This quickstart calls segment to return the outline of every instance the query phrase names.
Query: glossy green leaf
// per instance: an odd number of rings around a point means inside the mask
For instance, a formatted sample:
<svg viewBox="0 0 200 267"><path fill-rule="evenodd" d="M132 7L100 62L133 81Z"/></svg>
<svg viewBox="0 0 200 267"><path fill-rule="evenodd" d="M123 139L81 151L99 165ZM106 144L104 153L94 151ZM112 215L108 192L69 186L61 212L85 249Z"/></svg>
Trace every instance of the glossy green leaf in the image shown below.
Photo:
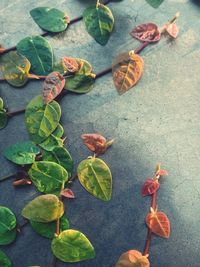
<svg viewBox="0 0 200 267"><path fill-rule="evenodd" d="M44 152L43 156L43 160L52 162L56 162L57 163L67 170L69 177L71 177L73 168L73 161L71 156L69 152L63 147L56 147L50 152Z"/></svg>
<svg viewBox="0 0 200 267"><path fill-rule="evenodd" d="M52 194L48 194L46 195L42 195L37 197L31 201L23 208L22 212L22 216L23 216L28 219L37 222L49 222L54 221L61 217L64 213L64 206L62 202L60 201L58 197Z"/></svg>
<svg viewBox="0 0 200 267"><path fill-rule="evenodd" d="M25 118L26 126L30 136L31 140L38 144L44 141L57 127L58 126L61 115L61 110L59 105L56 101L52 101L52 102L48 104L44 104L43 101L42 96L36 96L36 97L32 99L26 108L25 114Z"/></svg>
<svg viewBox="0 0 200 267"><path fill-rule="evenodd" d="M2 98L0 96L0 110L4 108L4 103Z"/></svg>
<svg viewBox="0 0 200 267"><path fill-rule="evenodd" d="M43 223L39 222L30 221L32 227L38 234L42 236L50 239L54 238L56 230L56 221L51 222L47 223ZM60 230L63 231L69 229L69 222L65 215L63 215L60 219Z"/></svg>
<svg viewBox="0 0 200 267"><path fill-rule="evenodd" d="M29 71L31 66L30 63L26 57L20 54L15 51L9 51L11 52L5 54L0 57L0 71L2 71L3 75L3 76L7 81L7 82L13 86L17 87L21 87L22 86L28 81Z"/></svg>
<svg viewBox="0 0 200 267"><path fill-rule="evenodd" d="M27 37L23 39L18 43L16 47L18 52L23 55L30 61L31 65L31 70L34 74L41 75L46 75L52 72L53 66L53 53L52 48L49 43L46 39L40 36L34 36L30 37Z"/></svg>
<svg viewBox="0 0 200 267"><path fill-rule="evenodd" d="M63 145L63 141L62 139L55 136L53 135L55 134L51 134L50 136L41 143L38 145L42 148L47 151L52 151L55 147L59 146L62 147Z"/></svg>
<svg viewBox="0 0 200 267"><path fill-rule="evenodd" d="M12 267L12 265L11 261L8 257L4 252L0 250L0 267Z"/></svg>
<svg viewBox="0 0 200 267"><path fill-rule="evenodd" d="M85 260L93 259L95 256L95 252L93 246L84 234L78 231L70 229L71 230L66 230L62 232L61 232L59 236L54 238L52 241L51 247L54 255L60 260L64 262L79 262Z"/></svg>
<svg viewBox="0 0 200 267"><path fill-rule="evenodd" d="M15 240L16 234L16 218L12 211L6 207L0 206L0 245L6 245L11 243Z"/></svg>
<svg viewBox="0 0 200 267"><path fill-rule="evenodd" d="M0 129L2 129L6 127L8 121L8 117L7 113L5 109L0 109Z"/></svg>
<svg viewBox="0 0 200 267"><path fill-rule="evenodd" d="M15 241L17 232L16 233L16 229L12 229L14 230L7 231L6 233L2 234L0 234L0 245L6 245L10 244Z"/></svg>
<svg viewBox="0 0 200 267"><path fill-rule="evenodd" d="M90 193L101 200L108 201L111 199L112 191L112 176L109 168L105 163L104 161L98 158L90 158L80 162L80 163L77 170L79 180L83 187Z"/></svg>
<svg viewBox="0 0 200 267"><path fill-rule="evenodd" d="M60 192L64 187L65 182L67 182L68 178L68 174L66 170L61 166L58 164L54 162L42 161L37 162L33 163L29 171L28 172L30 178L39 191L45 193L59 194Z"/></svg>
<svg viewBox="0 0 200 267"><path fill-rule="evenodd" d="M35 160L36 155L40 153L40 149L32 142L30 141L26 141L28 142L22 142L12 145L5 150L4 151L3 153L6 158L11 161L17 164L22 165L28 164L32 164Z"/></svg>
<svg viewBox="0 0 200 267"><path fill-rule="evenodd" d="M36 23L43 29L50 32L60 32L64 31L67 27L70 21L69 22L69 17L63 12L55 8L45 7L38 7L36 8L31 10L30 13L30 14Z"/></svg>
<svg viewBox="0 0 200 267"><path fill-rule="evenodd" d="M83 14L83 17L86 28L88 32L99 44L104 45L108 42L110 35L113 30L114 22L114 18L110 9L102 4L97 4L99 5L92 6L86 9Z"/></svg>
<svg viewBox="0 0 200 267"><path fill-rule="evenodd" d="M153 8L157 8L161 5L164 0L147 0L145 1L153 7Z"/></svg>
<svg viewBox="0 0 200 267"><path fill-rule="evenodd" d="M55 137L60 138L64 135L64 130L62 125L60 124L58 124L58 125L54 132L52 133Z"/></svg>

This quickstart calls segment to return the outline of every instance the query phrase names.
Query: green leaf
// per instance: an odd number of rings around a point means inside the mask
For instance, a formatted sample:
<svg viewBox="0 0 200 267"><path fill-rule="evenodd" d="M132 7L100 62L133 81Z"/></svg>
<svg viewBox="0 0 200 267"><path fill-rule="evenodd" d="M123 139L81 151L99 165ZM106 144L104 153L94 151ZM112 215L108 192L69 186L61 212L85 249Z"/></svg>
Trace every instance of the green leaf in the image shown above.
<svg viewBox="0 0 200 267"><path fill-rule="evenodd" d="M64 213L64 206L62 202L60 201L58 197L52 194L48 194L46 195L42 195L37 197L31 201L23 208L22 212L22 216L23 216L28 219L37 222L49 222L54 221L61 217Z"/></svg>
<svg viewBox="0 0 200 267"><path fill-rule="evenodd" d="M4 105L3 99L0 97L0 110L3 109Z"/></svg>
<svg viewBox="0 0 200 267"><path fill-rule="evenodd" d="M6 127L8 121L8 117L7 113L5 109L0 109L0 129L2 129Z"/></svg>
<svg viewBox="0 0 200 267"><path fill-rule="evenodd" d="M36 155L40 153L40 149L32 142L30 141L26 141L28 142L22 142L12 145L5 150L4 151L3 153L6 158L11 161L17 164L22 165L28 164L32 164L35 160Z"/></svg>
<svg viewBox="0 0 200 267"><path fill-rule="evenodd" d="M12 243L16 238L16 229L14 229L10 231L5 232L7 233L1 234L0 235L0 245L7 245Z"/></svg>
<svg viewBox="0 0 200 267"><path fill-rule="evenodd" d="M58 124L58 125L54 132L52 133L55 137L60 138L64 135L64 130L62 125L60 124Z"/></svg>
<svg viewBox="0 0 200 267"><path fill-rule="evenodd" d="M63 64L62 59L56 62L54 62L53 71L57 71L61 74L63 75L66 71L65 66Z"/></svg>
<svg viewBox="0 0 200 267"><path fill-rule="evenodd" d="M44 104L42 98L42 96L36 96L36 97L32 99L26 108L25 114L25 118L26 126L30 136L31 140L38 144L44 141L57 127L58 126L61 115L61 110L59 105L56 101L52 101L52 102L48 104Z"/></svg>
<svg viewBox="0 0 200 267"><path fill-rule="evenodd" d="M83 187L90 193L101 200L108 201L111 199L112 191L112 176L109 168L105 163L105 162L98 158L91 158L81 161L80 163L77 170L79 180Z"/></svg>
<svg viewBox="0 0 200 267"><path fill-rule="evenodd" d="M45 193L59 194L64 187L65 182L67 182L68 178L68 174L66 170L61 166L58 164L54 162L43 161L39 161L34 163L33 164L28 172L30 178L39 191Z"/></svg>
<svg viewBox="0 0 200 267"><path fill-rule="evenodd" d="M161 5L164 0L147 0L145 1L153 7L153 8L157 8Z"/></svg>
<svg viewBox="0 0 200 267"><path fill-rule="evenodd" d="M38 145L42 148L47 151L52 151L55 147L59 146L62 147L63 145L63 140L60 138L58 138L52 134L47 138L47 139Z"/></svg>
<svg viewBox="0 0 200 267"><path fill-rule="evenodd" d="M16 234L16 218L12 211L6 207L0 206L0 245L6 245L11 243L15 240Z"/></svg>
<svg viewBox="0 0 200 267"><path fill-rule="evenodd" d="M71 230L66 230L62 232L61 232L59 236L54 238L52 241L51 247L54 255L60 260L64 262L77 262L85 260L93 259L95 256L95 252L93 246L84 234L78 231L70 229Z"/></svg>
<svg viewBox="0 0 200 267"><path fill-rule="evenodd" d="M69 17L63 12L57 9L48 7L37 7L39 8L32 9L30 12L30 14L36 23L43 29L50 32L60 32L64 31L67 27L70 21L69 22Z"/></svg>
<svg viewBox="0 0 200 267"><path fill-rule="evenodd" d="M17 51L26 57L30 61L31 65L31 70L34 74L41 75L46 75L52 72L53 66L53 53L52 48L49 43L46 39L40 36L33 36L31 37L27 37L21 40L17 45Z"/></svg>
<svg viewBox="0 0 200 267"><path fill-rule="evenodd" d="M6 254L2 251L0 249L0 267L12 267L12 264L10 260Z"/></svg>
<svg viewBox="0 0 200 267"><path fill-rule="evenodd" d="M46 161L55 162L57 163L67 170L69 177L71 177L73 168L73 161L71 156L69 152L63 147L56 147L50 152L44 152L43 156L43 160Z"/></svg>
<svg viewBox="0 0 200 267"><path fill-rule="evenodd" d="M7 81L7 82L13 86L18 87L20 87L24 85L28 81L29 71L31 66L30 63L26 57L20 54L15 51L12 51L8 53L1 56L0 59L0 71L2 71L3 75L3 76Z"/></svg>
<svg viewBox="0 0 200 267"><path fill-rule="evenodd" d="M39 222L30 221L32 227L34 231L35 231L40 235L47 238L51 239L54 238L56 230L56 221L51 222L47 223L43 223ZM63 215L60 219L60 230L63 231L69 229L69 222L65 215Z"/></svg>
<svg viewBox="0 0 200 267"><path fill-rule="evenodd" d="M110 35L113 30L114 22L114 18L110 9L107 7L101 4L100 4L96 6L92 6L86 9L83 14L83 17L86 28L88 32L99 44L104 45L108 42Z"/></svg>

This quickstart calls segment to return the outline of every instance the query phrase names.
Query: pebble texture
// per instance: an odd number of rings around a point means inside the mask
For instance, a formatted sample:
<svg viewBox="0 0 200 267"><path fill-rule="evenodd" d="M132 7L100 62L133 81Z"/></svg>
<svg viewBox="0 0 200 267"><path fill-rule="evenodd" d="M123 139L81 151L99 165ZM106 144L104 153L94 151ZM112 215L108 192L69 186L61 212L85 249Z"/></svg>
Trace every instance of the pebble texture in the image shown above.
<svg viewBox="0 0 200 267"><path fill-rule="evenodd" d="M151 267L200 267L199 255L200 247L200 181L199 177L200 169L200 107L199 103L200 95L199 79L200 59L200 8L199 1L179 0L166 0L156 11L143 0L126 0L122 2L108 4L116 19L114 32L106 46L102 47L88 35L82 21L71 26L65 33L47 37L54 49L56 57L67 56L84 58L91 62L97 72L111 65L113 57L122 52L138 47L139 42L130 37L129 33L136 24L153 21L161 26L177 12L182 12L178 22L180 33L178 39L173 41L164 36L158 44L147 47L141 54L145 62L145 72L137 86L122 96L118 96L113 84L111 75L109 74L98 80L93 91L85 95L68 95L61 100L62 120L67 137L68 147L76 163L90 154L80 140L80 134L97 131L109 138L115 138L115 144L103 157L112 170L113 176L113 193L112 200L106 204L89 195L77 181L73 188L77 199L66 202L66 212L72 227L81 231L88 236L96 250L96 258L90 261L74 264L58 263L57 267L113 267L121 254L130 249L143 250L147 231L143 220L148 210L150 199L140 197L141 185L146 178L152 175L156 164L159 160L169 172L169 176L162 179L161 187L158 194L159 209L165 211L171 221L171 236L168 241L157 237L153 238L150 254ZM41 33L40 29L30 17L29 10L38 6L53 6L66 11L71 18L79 16L92 1L82 0L0 0L0 43L9 48L28 35ZM14 267L27 267L31 265L38 265L42 267L50 267L52 258L49 240L39 237L28 225L18 237L15 244L3 248L12 260ZM11 111L25 106L36 95L40 94L42 83L38 81L31 81L22 89L14 89L6 83L0 83L0 94ZM0 205L4 205L12 209L21 221L20 211L26 203L37 195L34 187L16 189L12 188L12 179L0 184ZM14 117L5 129L0 132L0 151L18 141L28 140L24 122L24 114ZM0 154L0 178L15 171L17 169Z"/></svg>

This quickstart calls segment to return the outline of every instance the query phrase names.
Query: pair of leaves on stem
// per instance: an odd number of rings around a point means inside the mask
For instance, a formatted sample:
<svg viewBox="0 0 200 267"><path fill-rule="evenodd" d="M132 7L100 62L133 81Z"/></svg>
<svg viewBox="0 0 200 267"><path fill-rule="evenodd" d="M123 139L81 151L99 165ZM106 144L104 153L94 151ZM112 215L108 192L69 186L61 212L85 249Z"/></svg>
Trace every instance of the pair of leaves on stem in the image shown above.
<svg viewBox="0 0 200 267"><path fill-rule="evenodd" d="M31 224L36 231L40 234L48 238L53 238L52 241L51 246L53 254L59 259L65 262L76 262L88 259L91 259L95 257L95 253L94 249L92 245L85 235L80 232L76 230L70 229L65 229L69 227L65 218L64 227L62 229L63 222L62 215L63 217L64 210L63 203L55 196L50 194L37 197L26 205L22 211L22 215L26 218L31 221ZM61 230L63 230L60 234L53 237L52 230L55 230L55 220L61 219ZM48 231L45 230L45 223L49 223L47 227ZM41 223L43 224L41 229Z"/></svg>
<svg viewBox="0 0 200 267"><path fill-rule="evenodd" d="M147 256L143 256L142 253L136 250L129 250L121 255L118 261L115 266L116 267L150 267L150 264L148 259Z"/></svg>
<svg viewBox="0 0 200 267"><path fill-rule="evenodd" d="M5 108L4 107L4 103L2 98L0 98L0 129L6 128L4 127L7 125L8 119L7 112Z"/></svg>

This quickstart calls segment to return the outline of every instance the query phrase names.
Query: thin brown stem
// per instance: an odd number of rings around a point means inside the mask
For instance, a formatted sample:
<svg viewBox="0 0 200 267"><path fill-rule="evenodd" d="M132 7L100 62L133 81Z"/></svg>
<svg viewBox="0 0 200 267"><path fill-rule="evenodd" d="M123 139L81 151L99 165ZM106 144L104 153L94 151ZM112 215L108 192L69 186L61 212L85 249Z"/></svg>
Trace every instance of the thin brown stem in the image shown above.
<svg viewBox="0 0 200 267"><path fill-rule="evenodd" d="M25 108L17 110L16 111L8 112L7 111L7 115L10 117L13 117L14 116L25 112Z"/></svg>
<svg viewBox="0 0 200 267"><path fill-rule="evenodd" d="M28 220L24 220L24 222L22 224L17 226L17 231L20 233L23 227L24 228L27 224L28 226L29 221Z"/></svg>

